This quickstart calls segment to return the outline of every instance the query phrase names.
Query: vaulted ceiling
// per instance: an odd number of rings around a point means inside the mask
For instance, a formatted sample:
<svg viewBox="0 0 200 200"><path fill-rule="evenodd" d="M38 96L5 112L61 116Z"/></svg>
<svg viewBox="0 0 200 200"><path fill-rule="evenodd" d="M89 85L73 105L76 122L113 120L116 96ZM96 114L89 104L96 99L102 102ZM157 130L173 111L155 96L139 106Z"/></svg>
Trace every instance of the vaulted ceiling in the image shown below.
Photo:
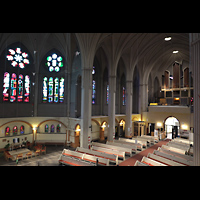
<svg viewBox="0 0 200 200"><path fill-rule="evenodd" d="M36 48L40 53L41 57L49 48L49 50L54 46L60 50L64 54L68 55L68 52L75 51L76 48L75 39L78 45L88 49L90 49L92 45L95 45L95 48L91 48L97 51L101 46L104 50L106 56L112 56L113 60L119 60L121 57L130 59L131 67L141 62L140 68L141 72L148 71L153 71L160 72L164 70L170 66L174 61L182 62L183 60L189 63L189 33L80 33L76 34L60 33L5 33L0 35L0 54L6 46L16 41L23 42L25 46L29 49L32 54ZM171 41L164 41L165 37L171 36ZM177 54L171 53L175 50L179 51ZM70 46L70 37L73 38Z"/></svg>

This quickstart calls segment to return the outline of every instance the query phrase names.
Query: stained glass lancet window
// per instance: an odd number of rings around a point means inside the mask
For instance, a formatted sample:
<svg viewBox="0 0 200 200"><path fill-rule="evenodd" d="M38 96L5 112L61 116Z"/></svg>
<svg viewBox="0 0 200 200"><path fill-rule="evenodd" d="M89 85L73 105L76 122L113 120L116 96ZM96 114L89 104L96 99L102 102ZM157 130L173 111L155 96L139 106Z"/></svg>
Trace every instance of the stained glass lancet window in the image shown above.
<svg viewBox="0 0 200 200"><path fill-rule="evenodd" d="M96 94L96 83L94 79L92 82L92 104L95 104Z"/></svg>
<svg viewBox="0 0 200 200"><path fill-rule="evenodd" d="M107 86L106 99L108 105L109 99L109 85L107 85Z"/></svg>
<svg viewBox="0 0 200 200"><path fill-rule="evenodd" d="M95 66L93 66L92 75L93 75L92 86L92 104L95 104L96 98L96 82L94 78L95 72Z"/></svg>
<svg viewBox="0 0 200 200"><path fill-rule="evenodd" d="M14 126L13 129L13 135L17 135L18 130L17 126Z"/></svg>
<svg viewBox="0 0 200 200"><path fill-rule="evenodd" d="M54 102L53 101L53 78L51 77L50 76L48 84L49 88L48 101L50 103Z"/></svg>
<svg viewBox="0 0 200 200"><path fill-rule="evenodd" d="M24 134L24 127L23 124L20 128L20 134Z"/></svg>
<svg viewBox="0 0 200 200"><path fill-rule="evenodd" d="M49 129L49 127L47 123L45 126L45 133L48 133Z"/></svg>
<svg viewBox="0 0 200 200"><path fill-rule="evenodd" d="M27 74L25 77L25 91L24 98L24 102L29 102L30 92L30 78Z"/></svg>
<svg viewBox="0 0 200 200"><path fill-rule="evenodd" d="M11 91L10 102L15 102L16 101L16 97L17 83L17 77L15 73L13 73L11 79Z"/></svg>
<svg viewBox="0 0 200 200"><path fill-rule="evenodd" d="M3 101L8 101L9 99L9 94L10 80L10 74L7 72L5 72L4 75L3 90Z"/></svg>
<svg viewBox="0 0 200 200"><path fill-rule="evenodd" d="M57 133L60 133L61 128L61 124L58 124L57 127Z"/></svg>
<svg viewBox="0 0 200 200"><path fill-rule="evenodd" d="M60 103L63 103L64 101L64 79L65 78L61 77L60 82L60 92L59 90L60 96Z"/></svg>
<svg viewBox="0 0 200 200"><path fill-rule="evenodd" d="M47 79L48 81L47 77L44 77L43 80L43 103L46 103L47 101Z"/></svg>
<svg viewBox="0 0 200 200"><path fill-rule="evenodd" d="M64 101L64 78L62 77L61 76L60 81L58 77L57 76L54 80L53 77L51 77L48 79L49 78L45 77L43 79L43 103L47 103L47 99L49 103L63 103Z"/></svg>
<svg viewBox="0 0 200 200"><path fill-rule="evenodd" d="M18 102L22 102L23 100L23 76L24 75L20 74L18 80Z"/></svg>
<svg viewBox="0 0 200 200"><path fill-rule="evenodd" d="M126 90L124 86L123 89L123 105L126 105Z"/></svg>
<svg viewBox="0 0 200 200"><path fill-rule="evenodd" d="M10 129L11 128L7 127L5 129L5 136L9 136L10 134Z"/></svg>
<svg viewBox="0 0 200 200"><path fill-rule="evenodd" d="M56 78L54 80L54 102L58 103L59 99L58 95L59 91L59 80L60 79Z"/></svg>

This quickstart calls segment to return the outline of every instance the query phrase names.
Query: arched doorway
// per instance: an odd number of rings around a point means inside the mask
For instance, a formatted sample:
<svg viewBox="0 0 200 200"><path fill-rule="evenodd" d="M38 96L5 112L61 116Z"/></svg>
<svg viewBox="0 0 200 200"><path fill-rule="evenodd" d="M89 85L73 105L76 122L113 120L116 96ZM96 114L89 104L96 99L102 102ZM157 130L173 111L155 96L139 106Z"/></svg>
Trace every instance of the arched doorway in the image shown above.
<svg viewBox="0 0 200 200"><path fill-rule="evenodd" d="M74 138L75 141L73 142L75 143L74 146L75 147L79 147L80 145L80 134L81 128L79 124L78 123L75 127Z"/></svg>
<svg viewBox="0 0 200 200"><path fill-rule="evenodd" d="M102 125L101 123L100 132L100 139L101 141L105 140L106 137L107 139L107 129L108 131L107 125L108 125L106 121L103 121Z"/></svg>
<svg viewBox="0 0 200 200"><path fill-rule="evenodd" d="M121 119L119 122L119 137L125 137L125 120Z"/></svg>
<svg viewBox="0 0 200 200"><path fill-rule="evenodd" d="M179 131L180 123L178 119L172 116L171 116L167 118L166 118L164 123L165 125L165 127L166 135L168 139L172 139L178 136L179 135Z"/></svg>

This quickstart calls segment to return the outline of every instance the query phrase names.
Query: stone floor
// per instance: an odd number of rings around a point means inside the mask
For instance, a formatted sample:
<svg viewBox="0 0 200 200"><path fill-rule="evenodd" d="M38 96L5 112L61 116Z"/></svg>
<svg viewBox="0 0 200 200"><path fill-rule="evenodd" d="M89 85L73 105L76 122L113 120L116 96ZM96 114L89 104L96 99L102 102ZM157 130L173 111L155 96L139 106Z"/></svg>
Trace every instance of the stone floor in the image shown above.
<svg viewBox="0 0 200 200"><path fill-rule="evenodd" d="M26 159L20 160L19 161L17 165L15 161L8 160L10 161L6 161L2 155L0 158L0 166L56 166L60 165L58 163L59 156L60 156L62 152L64 147L62 146L47 146L46 153L45 155L42 155ZM75 150L74 148L68 147L71 150Z"/></svg>

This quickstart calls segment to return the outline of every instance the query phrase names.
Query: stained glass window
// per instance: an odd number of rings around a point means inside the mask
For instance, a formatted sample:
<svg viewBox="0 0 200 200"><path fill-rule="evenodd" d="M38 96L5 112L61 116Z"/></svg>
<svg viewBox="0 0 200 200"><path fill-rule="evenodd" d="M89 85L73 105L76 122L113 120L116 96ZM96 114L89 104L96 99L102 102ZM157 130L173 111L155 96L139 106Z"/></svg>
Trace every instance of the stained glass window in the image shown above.
<svg viewBox="0 0 200 200"><path fill-rule="evenodd" d="M10 102L16 102L16 97L18 102L23 102L23 98L24 98L24 102L29 102L30 90L30 78L27 74L25 77L25 91L24 88L24 77L21 73L19 76L17 81L17 76L14 72L11 76L11 80L10 78L10 74L7 72L4 73L3 90L3 101L9 101L9 95L10 97Z"/></svg>
<svg viewBox="0 0 200 200"><path fill-rule="evenodd" d="M50 103L54 102L53 101L53 78L51 77L50 76L48 84L49 88L48 101Z"/></svg>
<svg viewBox="0 0 200 200"><path fill-rule="evenodd" d="M10 74L7 72L5 72L4 75L3 90L3 101L8 101L9 99L9 94L10 80Z"/></svg>
<svg viewBox="0 0 200 200"><path fill-rule="evenodd" d="M63 103L64 101L64 79L65 78L61 77L60 82L60 92L59 90L60 94L60 103Z"/></svg>
<svg viewBox="0 0 200 200"><path fill-rule="evenodd" d="M20 128L20 134L24 134L24 127L23 124Z"/></svg>
<svg viewBox="0 0 200 200"><path fill-rule="evenodd" d="M45 128L45 133L48 133L49 127L46 123Z"/></svg>
<svg viewBox="0 0 200 200"><path fill-rule="evenodd" d="M11 128L7 127L5 129L5 136L9 136L10 134L10 129Z"/></svg>
<svg viewBox="0 0 200 200"><path fill-rule="evenodd" d="M61 124L58 124L57 127L57 133L60 133L61 128Z"/></svg>
<svg viewBox="0 0 200 200"><path fill-rule="evenodd" d="M95 66L93 66L92 75L93 75L92 88L92 104L95 104L96 96L96 81L94 80L95 70Z"/></svg>
<svg viewBox="0 0 200 200"><path fill-rule="evenodd" d="M60 79L56 78L54 80L54 102L58 103L59 99L58 97L59 89L59 80Z"/></svg>
<svg viewBox="0 0 200 200"><path fill-rule="evenodd" d="M49 103L63 103L64 101L64 78L62 77L61 76L60 81L58 77L57 76L54 80L51 76L49 79L49 81L47 77L44 77L43 80L43 103L45 103L47 102L47 98Z"/></svg>
<svg viewBox="0 0 200 200"><path fill-rule="evenodd" d="M63 61L62 63L63 58L60 56L59 56L55 53L47 57L46 65L49 69L50 72L54 72L53 71L59 72L60 70L61 67L62 69L63 65Z"/></svg>
<svg viewBox="0 0 200 200"><path fill-rule="evenodd" d="M107 105L109 101L109 85L107 85L107 90L106 95Z"/></svg>
<svg viewBox="0 0 200 200"><path fill-rule="evenodd" d="M25 91L24 98L24 102L29 102L30 92L30 78L27 74L25 77Z"/></svg>
<svg viewBox="0 0 200 200"><path fill-rule="evenodd" d="M44 77L43 80L43 103L46 103L47 101L47 77Z"/></svg>
<svg viewBox="0 0 200 200"><path fill-rule="evenodd" d="M10 102L15 102L16 101L16 97L17 83L17 77L15 73L13 73L11 79L11 91Z"/></svg>
<svg viewBox="0 0 200 200"><path fill-rule="evenodd" d="M24 75L20 74L18 80L18 102L22 102L23 100L23 76Z"/></svg>
<svg viewBox="0 0 200 200"><path fill-rule="evenodd" d="M126 90L124 86L123 89L123 105L126 105Z"/></svg>
<svg viewBox="0 0 200 200"><path fill-rule="evenodd" d="M54 133L55 127L52 123L51 128L51 132Z"/></svg>
<svg viewBox="0 0 200 200"><path fill-rule="evenodd" d="M8 50L9 54L6 57L8 61L11 61L11 65L14 67L20 66L18 67L22 69L25 68L25 65L28 65L30 62L28 58L29 57L27 53L26 52L22 52L21 48L17 47L19 48L14 49L16 50L10 49Z"/></svg>
<svg viewBox="0 0 200 200"><path fill-rule="evenodd" d="M94 79L92 82L92 104L95 104L96 94L96 83Z"/></svg>
<svg viewBox="0 0 200 200"><path fill-rule="evenodd" d="M14 126L13 129L13 135L17 135L17 130L18 132L17 126Z"/></svg>

